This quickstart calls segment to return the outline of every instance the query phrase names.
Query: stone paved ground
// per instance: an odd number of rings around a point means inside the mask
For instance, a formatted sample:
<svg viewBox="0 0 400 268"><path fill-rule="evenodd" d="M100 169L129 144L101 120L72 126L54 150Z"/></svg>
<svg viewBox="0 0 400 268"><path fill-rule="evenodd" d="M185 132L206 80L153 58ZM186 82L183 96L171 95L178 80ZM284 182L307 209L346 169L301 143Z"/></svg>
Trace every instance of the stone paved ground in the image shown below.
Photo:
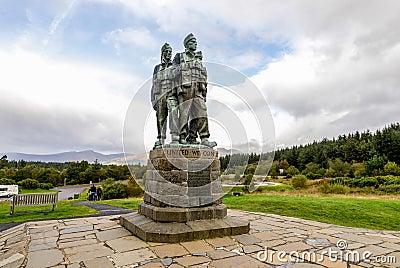
<svg viewBox="0 0 400 268"><path fill-rule="evenodd" d="M172 268L187 267L342 267L400 267L400 232L349 228L294 218L258 213L230 210L227 215L251 220L251 230L249 234L174 244L144 242L133 236L118 224L117 218L113 216L31 222L14 227L0 233L0 267L20 267L39 268L43 267L72 268L85 267L89 268L136 267L168 267ZM390 256L392 262L395 257L397 262L383 264L378 257ZM343 256L337 262L328 258L329 250L339 252L330 256ZM354 261L357 255L362 259L355 264L346 261ZM345 251L340 251L337 247L345 247Z"/></svg>

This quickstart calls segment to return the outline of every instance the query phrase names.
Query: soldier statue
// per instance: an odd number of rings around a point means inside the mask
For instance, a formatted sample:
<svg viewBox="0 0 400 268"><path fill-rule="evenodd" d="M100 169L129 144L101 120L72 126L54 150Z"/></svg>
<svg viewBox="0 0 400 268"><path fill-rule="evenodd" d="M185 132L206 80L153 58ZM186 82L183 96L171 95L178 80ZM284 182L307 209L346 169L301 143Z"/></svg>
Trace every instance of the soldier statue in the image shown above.
<svg viewBox="0 0 400 268"><path fill-rule="evenodd" d="M217 145L216 142L207 140L210 136L209 129L206 102L207 86L207 72L202 63L202 55L201 51L196 51L197 47L197 42L194 35L191 33L185 37L184 42L185 52L177 53L173 60L173 64L175 80L174 90L176 90L179 106L179 143L184 144L193 144L198 143L196 140L198 132L201 140L200 144L211 148Z"/></svg>
<svg viewBox="0 0 400 268"><path fill-rule="evenodd" d="M172 55L172 47L166 42L161 49L161 63L155 66L153 74L153 82L151 90L151 101L153 107L156 112L157 122L157 132L158 130L157 140L154 145L154 149L163 147L166 139L166 121L169 114L169 125L171 136L172 144L179 144L178 119L178 107L176 91L173 91L173 77L171 57Z"/></svg>

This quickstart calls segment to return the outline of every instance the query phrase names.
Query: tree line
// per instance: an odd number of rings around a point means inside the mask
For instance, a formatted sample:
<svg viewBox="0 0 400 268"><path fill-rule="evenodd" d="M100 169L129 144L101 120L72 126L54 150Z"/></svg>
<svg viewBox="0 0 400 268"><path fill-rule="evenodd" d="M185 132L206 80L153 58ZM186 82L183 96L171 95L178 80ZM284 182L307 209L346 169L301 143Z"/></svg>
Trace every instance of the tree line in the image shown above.
<svg viewBox="0 0 400 268"><path fill-rule="evenodd" d="M93 183L98 183L109 178L119 181L132 179L130 169L136 178L142 178L146 170L146 167L139 164L127 166L128 165L103 165L96 160L93 164L86 161L60 163L30 162L22 160L17 161L13 160L8 162L6 154L0 160L0 184L20 184L26 180L34 180L42 184L46 183L56 187L64 184L64 182L69 185Z"/></svg>
<svg viewBox="0 0 400 268"><path fill-rule="evenodd" d="M350 134L344 135L331 139L326 138L320 141L315 141L305 145L296 145L288 148L280 149L275 152L274 160L270 169L269 175L274 176L282 175L293 176L301 173L305 175L310 179L315 179L323 177L356 177L386 175L400 175L400 123L393 123L373 133L368 130L361 133L357 131ZM247 161L246 171L249 167L257 165L261 156L253 153L248 154L227 155L220 158L222 171L226 169L234 162L235 165L242 161Z"/></svg>

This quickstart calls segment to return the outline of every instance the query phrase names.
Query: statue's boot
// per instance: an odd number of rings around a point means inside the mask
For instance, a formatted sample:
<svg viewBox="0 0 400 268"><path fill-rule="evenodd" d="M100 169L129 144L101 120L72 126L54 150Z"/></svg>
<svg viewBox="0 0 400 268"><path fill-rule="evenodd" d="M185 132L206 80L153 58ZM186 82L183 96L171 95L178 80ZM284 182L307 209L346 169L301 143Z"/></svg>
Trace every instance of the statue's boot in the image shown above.
<svg viewBox="0 0 400 268"><path fill-rule="evenodd" d="M186 137L181 136L183 137L180 137L179 142L181 144L187 144L187 142L185 138Z"/></svg>
<svg viewBox="0 0 400 268"><path fill-rule="evenodd" d="M218 145L217 144L215 141L209 141L208 138L204 138L202 139L201 140L201 145L202 145L212 148Z"/></svg>
<svg viewBox="0 0 400 268"><path fill-rule="evenodd" d="M171 135L171 143L169 144L179 144L180 142L179 136L175 135Z"/></svg>
<svg viewBox="0 0 400 268"><path fill-rule="evenodd" d="M164 144L164 139L158 139L155 143L153 149L162 148Z"/></svg>
<svg viewBox="0 0 400 268"><path fill-rule="evenodd" d="M192 137L190 137L190 136L186 139L187 143L192 144L199 144L200 143L196 138Z"/></svg>

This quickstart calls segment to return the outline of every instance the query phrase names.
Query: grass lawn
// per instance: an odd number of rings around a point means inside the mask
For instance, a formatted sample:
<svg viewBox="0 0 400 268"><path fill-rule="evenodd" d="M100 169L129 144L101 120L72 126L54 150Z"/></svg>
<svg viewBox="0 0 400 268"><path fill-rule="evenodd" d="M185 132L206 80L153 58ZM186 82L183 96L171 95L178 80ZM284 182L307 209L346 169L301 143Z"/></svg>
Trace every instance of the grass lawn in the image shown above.
<svg viewBox="0 0 400 268"><path fill-rule="evenodd" d="M24 194L39 193L45 193L58 192L58 190L53 190L37 189L26 189L20 188L20 194Z"/></svg>
<svg viewBox="0 0 400 268"><path fill-rule="evenodd" d="M0 202L0 224L4 223L15 222L22 222L36 220L40 220L60 218L68 218L72 217L90 215L97 214L97 211L88 207L84 206L74 205L74 201L59 201L57 209L53 213L52 209L52 205L40 206L18 207L15 208L15 214L10 216L10 202Z"/></svg>
<svg viewBox="0 0 400 268"><path fill-rule="evenodd" d="M236 209L248 211L268 213L306 219L345 226L387 230L400 230L400 200L392 200L384 199L335 197L301 196L290 196L274 195L255 194L249 195L238 196L226 195L223 199L223 203L232 209Z"/></svg>
<svg viewBox="0 0 400 268"><path fill-rule="evenodd" d="M129 209L136 210L138 209L138 205L143 201L143 198L131 198L127 199L123 199L105 200L94 202L97 204L103 204L107 205L116 206L123 208Z"/></svg>

